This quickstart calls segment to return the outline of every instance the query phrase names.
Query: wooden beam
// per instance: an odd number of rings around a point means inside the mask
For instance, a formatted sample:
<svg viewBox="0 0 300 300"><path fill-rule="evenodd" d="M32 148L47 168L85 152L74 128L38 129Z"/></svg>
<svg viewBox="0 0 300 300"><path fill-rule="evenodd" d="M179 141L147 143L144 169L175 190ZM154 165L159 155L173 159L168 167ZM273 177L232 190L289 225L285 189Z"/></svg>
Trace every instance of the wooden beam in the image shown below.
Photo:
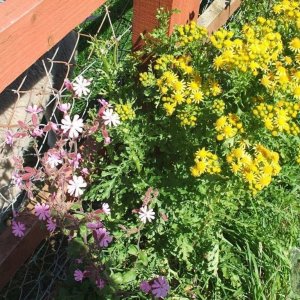
<svg viewBox="0 0 300 300"><path fill-rule="evenodd" d="M105 2L105 0L14 0L9 0L1 4L0 15L0 92L29 67L40 57L64 37L69 32L88 17L91 13Z"/></svg>
<svg viewBox="0 0 300 300"><path fill-rule="evenodd" d="M163 7L169 11L173 9L179 9L181 13L177 14L173 14L170 21L169 33L171 33L175 24L184 24L192 20L197 20L200 6L202 0L185 0L187 1L179 0L134 0L133 11L133 45L134 49L140 48L142 44L140 34L149 32L158 25L157 18L156 20L157 9Z"/></svg>
<svg viewBox="0 0 300 300"><path fill-rule="evenodd" d="M26 225L26 229L25 236L21 238L15 237L12 233L11 227L7 227L0 235L0 290L6 285L15 274L18 270L33 253L39 244L46 238L47 232L43 228L41 222L33 215L29 211L25 210L22 214L17 220L22 222Z"/></svg>
<svg viewBox="0 0 300 300"><path fill-rule="evenodd" d="M217 30L225 24L235 11L239 8L241 4L241 0L231 0L230 6L229 4L226 8L226 5L225 0L214 0L212 3L204 12L198 19L198 25L205 26L208 30L209 34Z"/></svg>

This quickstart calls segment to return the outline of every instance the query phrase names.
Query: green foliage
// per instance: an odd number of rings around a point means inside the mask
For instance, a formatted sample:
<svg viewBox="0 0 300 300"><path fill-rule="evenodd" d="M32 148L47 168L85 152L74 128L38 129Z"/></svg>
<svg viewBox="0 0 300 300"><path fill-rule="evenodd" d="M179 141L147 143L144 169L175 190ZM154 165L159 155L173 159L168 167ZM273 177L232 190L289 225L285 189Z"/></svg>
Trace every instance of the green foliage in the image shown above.
<svg viewBox="0 0 300 300"><path fill-rule="evenodd" d="M94 82L94 93L103 97L112 105L131 103L136 117L122 122L119 126L108 129L113 142L105 146L100 130L94 136L103 154L92 161L85 162L87 167L92 170L90 187L84 196L86 206L90 209L104 202L109 203L112 213L103 221L115 239L107 249L99 251L92 248L92 236L84 241L85 231L81 230L74 242L81 239L78 248L89 246L92 250L91 259L105 266L104 275L109 284L105 290L96 293L118 299L144 299L145 295L139 289L139 282L164 275L171 285L170 299L286 299L291 292L289 250L298 245L299 231L299 179L300 166L294 162L299 146L299 137L281 133L275 137L252 114L255 103L252 98L262 95L269 101L276 101L257 78L261 78L249 71L245 72L237 68L216 70L213 66L213 60L220 53L199 32L199 38L187 44L182 40L180 28L168 39L164 24L167 16L160 12L159 19L162 25L153 32L143 51L123 60L118 60L115 52L107 57L101 53L101 40L94 40L92 44L94 59L103 63L91 71L98 75ZM158 81L162 73L174 67L180 57L190 55L192 68L201 75L204 101L178 109L178 116L166 110ZM281 169L264 188L250 189L241 175L235 174L226 159L234 148L243 143L248 150L247 144L261 144L279 154ZM220 98L225 102L225 114L234 113L243 124L247 132L220 140L216 139L215 125L218 117L211 108L215 100ZM194 177L190 173L195 152L204 147L221 158L221 171ZM155 213L155 220L142 224L138 216L138 211L146 203ZM255 8L245 5L245 11L250 13L247 19L254 20L261 11L259 7L269 5L267 0ZM172 62L166 69L157 61L168 55ZM229 26L241 36L240 25L238 21ZM210 89L216 82L221 86L221 93ZM182 81L188 78L184 70L177 73ZM147 66L141 62L147 55L151 55ZM197 117L195 124L189 118L194 112ZM252 156L258 152L256 148L249 148ZM148 196L156 188L160 194ZM97 114L93 110L90 114L91 119ZM140 73L145 74L140 84ZM82 286L84 295L87 283ZM71 243L69 252L74 254Z"/></svg>

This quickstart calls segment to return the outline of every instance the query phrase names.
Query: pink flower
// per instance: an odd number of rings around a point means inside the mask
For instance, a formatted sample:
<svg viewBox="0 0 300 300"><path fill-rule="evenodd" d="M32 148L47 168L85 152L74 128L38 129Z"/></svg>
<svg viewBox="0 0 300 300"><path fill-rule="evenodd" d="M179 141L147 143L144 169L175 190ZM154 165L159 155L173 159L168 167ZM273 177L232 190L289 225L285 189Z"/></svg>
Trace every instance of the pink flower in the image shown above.
<svg viewBox="0 0 300 300"><path fill-rule="evenodd" d="M31 105L25 110L28 112L32 114L37 114L43 111L43 110L42 108L37 106L38 105L33 105L32 107Z"/></svg>
<svg viewBox="0 0 300 300"><path fill-rule="evenodd" d="M81 173L83 176L86 176L90 174L88 169L86 168L82 168Z"/></svg>
<svg viewBox="0 0 300 300"><path fill-rule="evenodd" d="M56 228L56 220L51 218L50 217L47 221L47 225L46 226L48 231L50 232L54 232Z"/></svg>
<svg viewBox="0 0 300 300"><path fill-rule="evenodd" d="M47 161L47 162L50 166L52 168L56 167L63 162L59 154L60 153L53 152L55 151L49 152L48 150L48 157L46 161Z"/></svg>
<svg viewBox="0 0 300 300"><path fill-rule="evenodd" d="M75 281L79 282L80 281L81 283L84 278L84 272L80 271L82 270L77 269L76 271L75 269L74 276Z"/></svg>
<svg viewBox="0 0 300 300"><path fill-rule="evenodd" d="M12 233L17 237L23 237L25 234L26 227L24 223L18 222L17 222L13 220L12 223Z"/></svg>
<svg viewBox="0 0 300 300"><path fill-rule="evenodd" d="M105 286L105 281L103 279L99 278L100 279L96 279L95 284L96 282L96 286L100 289L103 289Z"/></svg>
<svg viewBox="0 0 300 300"><path fill-rule="evenodd" d="M32 137L39 137L43 136L44 133L42 129L41 130L38 126L36 127L35 127L31 133Z"/></svg>
<svg viewBox="0 0 300 300"><path fill-rule="evenodd" d="M69 91L73 91L73 86L69 79L65 79L64 81L64 85L67 90Z"/></svg>
<svg viewBox="0 0 300 300"><path fill-rule="evenodd" d="M70 165L74 167L76 170L79 166L79 163L81 159L81 154L79 153L70 153L69 156L71 159L69 159L69 161Z"/></svg>
<svg viewBox="0 0 300 300"><path fill-rule="evenodd" d="M69 103L63 103L65 104L60 104L58 105L58 109L64 113L67 113L71 106L71 104Z"/></svg>
<svg viewBox="0 0 300 300"><path fill-rule="evenodd" d="M64 133L68 132L68 137L71 138L78 138L80 132L81 133L83 130L83 119L79 118L79 115L75 115L72 121L69 115L65 115L63 119L62 118L62 123L61 127Z"/></svg>
<svg viewBox="0 0 300 300"><path fill-rule="evenodd" d="M167 295L170 289L170 287L167 281L164 276L160 276L154 280L151 286L151 291L154 296L154 297L159 298L165 298Z"/></svg>
<svg viewBox="0 0 300 300"><path fill-rule="evenodd" d="M105 248L106 247L111 243L113 238L109 235L111 233L104 228L99 228L94 230L93 231L93 235L96 242L98 243L99 247Z"/></svg>
<svg viewBox="0 0 300 300"><path fill-rule="evenodd" d="M50 209L49 205L48 205L44 203L40 204L39 203L35 205L35 215L38 216L39 220L45 220L49 218L50 216Z"/></svg>
<svg viewBox="0 0 300 300"><path fill-rule="evenodd" d="M73 85L73 89L75 93L76 96L81 97L83 96L81 95L87 96L90 91L91 90L87 87L91 84L91 79L88 80L86 79L81 75L80 75L74 80Z"/></svg>
<svg viewBox="0 0 300 300"><path fill-rule="evenodd" d="M20 174L16 171L14 171L12 175L12 180L14 184L20 188L22 187L22 178Z"/></svg>
<svg viewBox="0 0 300 300"><path fill-rule="evenodd" d="M14 136L13 132L11 130L7 130L9 131L6 131L5 136L5 143L11 146L13 145L14 139L13 141Z"/></svg>
<svg viewBox="0 0 300 300"><path fill-rule="evenodd" d="M108 102L104 99L98 99L98 102L103 106L110 106Z"/></svg>

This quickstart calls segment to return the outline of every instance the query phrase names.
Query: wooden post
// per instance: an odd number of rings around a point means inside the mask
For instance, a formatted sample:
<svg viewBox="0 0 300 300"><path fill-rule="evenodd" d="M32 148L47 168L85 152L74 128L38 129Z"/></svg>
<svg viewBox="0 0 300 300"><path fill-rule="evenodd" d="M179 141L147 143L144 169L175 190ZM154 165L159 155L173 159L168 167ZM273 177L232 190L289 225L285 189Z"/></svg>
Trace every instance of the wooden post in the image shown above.
<svg viewBox="0 0 300 300"><path fill-rule="evenodd" d="M96 9L106 1L103 0L20 0L9 0L0 5L0 92L29 67L46 52L62 39L68 33L76 26L86 18Z"/></svg>
<svg viewBox="0 0 300 300"><path fill-rule="evenodd" d="M150 32L150 31L159 24L156 19L157 9L162 7L169 11L173 9L179 9L181 13L172 15L169 28L169 33L171 33L175 24L184 24L192 20L197 20L200 6L202 0L134 0L133 11L133 45L134 51L142 46L140 35L142 33Z"/></svg>

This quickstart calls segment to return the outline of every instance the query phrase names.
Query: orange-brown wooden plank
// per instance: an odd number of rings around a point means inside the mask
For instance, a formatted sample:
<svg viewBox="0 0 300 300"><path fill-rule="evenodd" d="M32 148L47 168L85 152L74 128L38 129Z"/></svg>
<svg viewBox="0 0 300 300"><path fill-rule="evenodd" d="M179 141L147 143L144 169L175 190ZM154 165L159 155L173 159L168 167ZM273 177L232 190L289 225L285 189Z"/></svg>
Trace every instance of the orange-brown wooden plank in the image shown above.
<svg viewBox="0 0 300 300"><path fill-rule="evenodd" d="M141 41L140 34L143 33L150 32L158 23L156 19L157 9L163 7L169 11L173 9L179 9L181 13L177 14L173 14L170 21L169 32L171 32L175 24L184 24L193 19L197 19L201 0L134 0L133 13L134 16L133 21L133 41L134 49L138 49L141 45Z"/></svg>
<svg viewBox="0 0 300 300"><path fill-rule="evenodd" d="M33 253L42 240L44 240L47 234L47 233L43 228L41 223L35 216L31 214L23 213L19 218L18 216L18 221L22 221L26 225L26 229L25 236L21 238L15 237L12 233L11 227L5 228L3 232L0 233L0 290L4 287L15 274L18 270Z"/></svg>
<svg viewBox="0 0 300 300"><path fill-rule="evenodd" d="M200 16L198 20L198 24L207 28L209 33L211 33L217 30L225 24L235 11L239 8L241 4L241 0L231 0L231 1L230 5L226 7L226 5L225 0L214 0L213 2L204 13Z"/></svg>
<svg viewBox="0 0 300 300"><path fill-rule="evenodd" d="M0 5L0 92L18 76L76 26L88 17L91 13L105 2L105 0L12 0L8 0Z"/></svg>

